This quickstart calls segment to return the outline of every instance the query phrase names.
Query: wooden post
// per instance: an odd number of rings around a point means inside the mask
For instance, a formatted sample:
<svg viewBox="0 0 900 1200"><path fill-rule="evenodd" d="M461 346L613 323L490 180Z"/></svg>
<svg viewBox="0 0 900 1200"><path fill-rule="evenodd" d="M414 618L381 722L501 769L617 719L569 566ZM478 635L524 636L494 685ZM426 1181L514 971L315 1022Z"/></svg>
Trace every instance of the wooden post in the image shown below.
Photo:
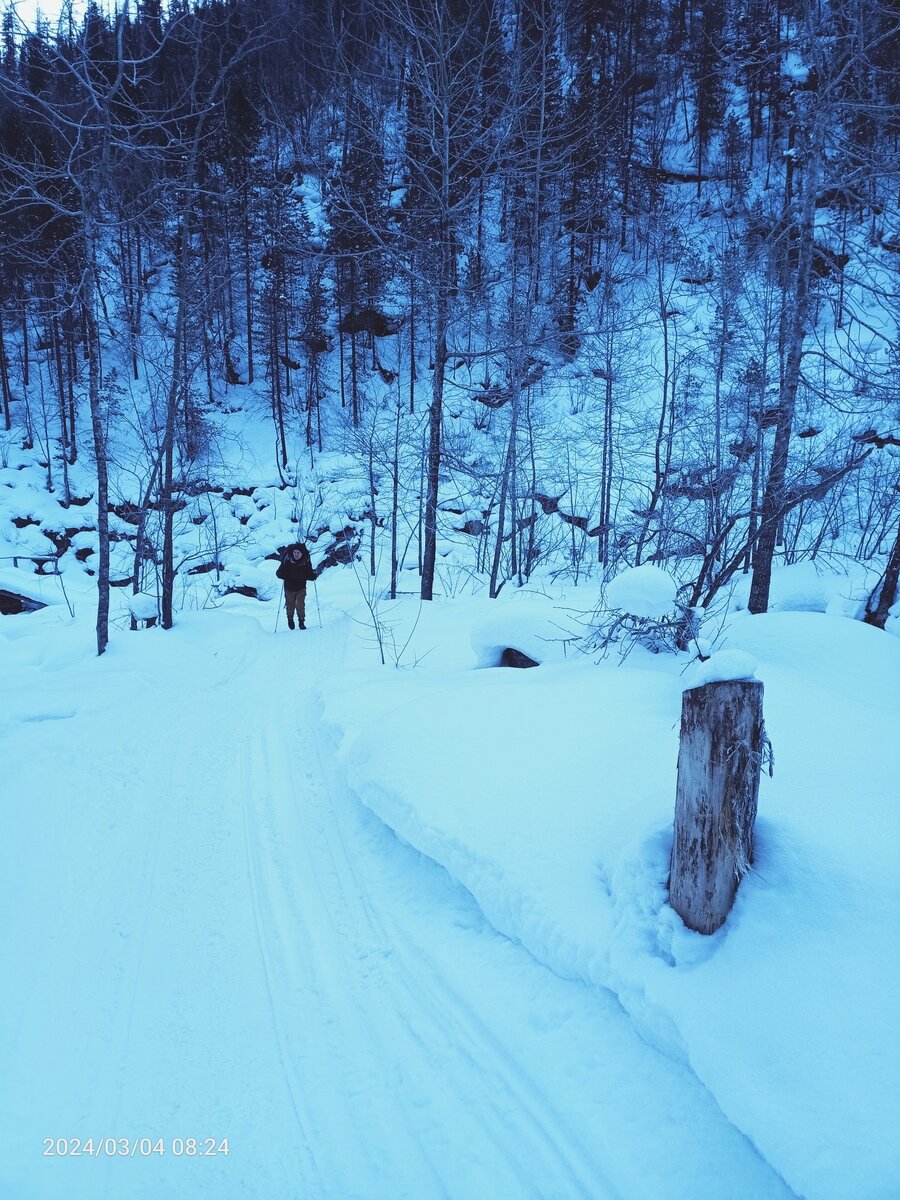
<svg viewBox="0 0 900 1200"><path fill-rule="evenodd" d="M706 935L721 927L731 907L739 882L751 864L761 765L766 744L762 713L763 684L753 680L729 680L709 683L683 692L674 835L669 881L670 903L689 928Z"/></svg>

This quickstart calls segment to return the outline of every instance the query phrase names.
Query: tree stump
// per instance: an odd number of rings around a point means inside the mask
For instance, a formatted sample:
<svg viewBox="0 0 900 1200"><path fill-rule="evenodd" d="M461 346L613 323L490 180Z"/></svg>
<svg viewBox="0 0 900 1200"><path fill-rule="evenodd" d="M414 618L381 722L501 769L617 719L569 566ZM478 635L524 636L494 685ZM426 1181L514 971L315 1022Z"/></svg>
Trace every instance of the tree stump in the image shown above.
<svg viewBox="0 0 900 1200"><path fill-rule="evenodd" d="M763 684L753 680L729 680L709 683L684 692L677 774L677 789L674 834L669 883L670 903L689 928L708 935L722 926L731 907L740 881L752 862L753 834L757 810L760 773L766 743L762 712Z"/></svg>

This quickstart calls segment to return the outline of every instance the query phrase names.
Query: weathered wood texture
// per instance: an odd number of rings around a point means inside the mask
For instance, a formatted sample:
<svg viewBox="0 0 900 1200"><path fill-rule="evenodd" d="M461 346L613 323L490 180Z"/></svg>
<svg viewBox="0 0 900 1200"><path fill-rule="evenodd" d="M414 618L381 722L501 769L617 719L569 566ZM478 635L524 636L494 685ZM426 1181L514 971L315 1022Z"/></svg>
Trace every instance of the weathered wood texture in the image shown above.
<svg viewBox="0 0 900 1200"><path fill-rule="evenodd" d="M674 836L669 879L670 902L688 927L706 935L721 927L732 905L738 884L751 864L761 765L766 744L762 712L763 686L759 681L733 680L706 684L683 693Z"/></svg>

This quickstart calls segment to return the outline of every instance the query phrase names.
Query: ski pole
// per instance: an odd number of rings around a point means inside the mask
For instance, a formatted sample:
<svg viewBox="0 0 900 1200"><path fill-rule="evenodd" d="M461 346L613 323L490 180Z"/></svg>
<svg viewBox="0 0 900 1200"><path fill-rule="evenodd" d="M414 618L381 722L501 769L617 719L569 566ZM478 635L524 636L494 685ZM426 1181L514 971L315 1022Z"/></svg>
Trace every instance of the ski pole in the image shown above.
<svg viewBox="0 0 900 1200"><path fill-rule="evenodd" d="M316 603L318 622L321 629L322 623L321 612L318 598L317 585L316 580L313 580L313 587Z"/></svg>
<svg viewBox="0 0 900 1200"><path fill-rule="evenodd" d="M281 603L279 597L277 600L275 629L274 632L277 632L281 609Z"/></svg>

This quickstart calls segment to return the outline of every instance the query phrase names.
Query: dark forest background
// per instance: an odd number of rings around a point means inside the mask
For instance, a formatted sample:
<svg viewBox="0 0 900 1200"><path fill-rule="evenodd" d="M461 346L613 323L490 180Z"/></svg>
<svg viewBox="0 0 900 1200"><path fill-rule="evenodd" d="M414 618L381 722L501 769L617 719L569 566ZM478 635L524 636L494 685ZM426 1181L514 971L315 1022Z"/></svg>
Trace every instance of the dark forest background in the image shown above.
<svg viewBox="0 0 900 1200"><path fill-rule="evenodd" d="M0 375L4 424L59 465L52 486L68 506L68 472L86 453L96 480L100 651L105 644L109 582L109 513L121 505L124 458L141 485L130 494L135 589L148 562L161 579L163 625L172 624L179 510L204 482L217 420L245 392L259 400L259 420L271 423L273 461L285 486L296 485L300 450L308 472L337 450L354 461L371 502L359 521L389 544L393 593L403 556L403 525L414 530L422 598L432 599L442 538L455 529L493 593L549 563L608 575L645 561L673 566L687 605L707 606L742 572L751 574L750 609L766 610L773 564L833 552L876 566L866 618L884 626L900 573L898 266L900 262L900 28L896 6L874 0L624 0L616 5L575 0L175 3L164 9L154 0L111 16L95 8L26 30L9 8L3 18L0 75ZM125 430L121 395L141 391L141 418Z"/></svg>

